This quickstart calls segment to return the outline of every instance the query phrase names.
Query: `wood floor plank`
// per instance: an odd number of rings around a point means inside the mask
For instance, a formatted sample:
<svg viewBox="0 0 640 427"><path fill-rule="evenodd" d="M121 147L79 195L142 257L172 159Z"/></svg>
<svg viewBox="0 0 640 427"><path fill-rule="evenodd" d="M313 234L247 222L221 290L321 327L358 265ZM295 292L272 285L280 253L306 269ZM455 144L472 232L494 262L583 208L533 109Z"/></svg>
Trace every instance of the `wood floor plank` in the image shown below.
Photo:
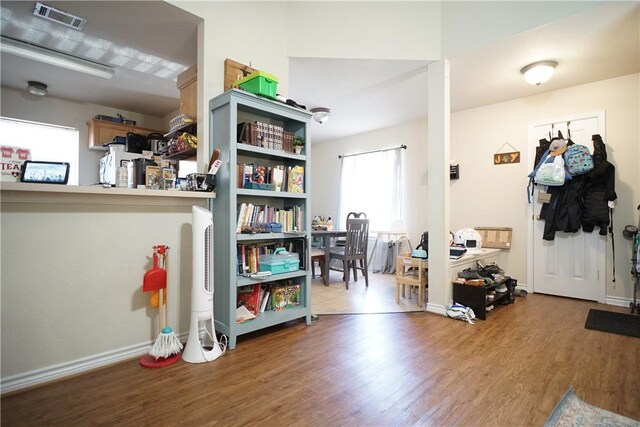
<svg viewBox="0 0 640 427"><path fill-rule="evenodd" d="M190 365L181 361L169 367L154 370L141 368L136 359L53 383L1 396L2 426L65 425L275 425L310 426L314 425L541 426L570 385L580 398L596 406L640 420L640 339L584 329L584 324L590 307L624 312L624 308L536 294L517 299L514 305L497 307L485 321L477 321L474 325L429 313L325 315L309 326L297 321L239 338L237 348L211 363Z"/></svg>

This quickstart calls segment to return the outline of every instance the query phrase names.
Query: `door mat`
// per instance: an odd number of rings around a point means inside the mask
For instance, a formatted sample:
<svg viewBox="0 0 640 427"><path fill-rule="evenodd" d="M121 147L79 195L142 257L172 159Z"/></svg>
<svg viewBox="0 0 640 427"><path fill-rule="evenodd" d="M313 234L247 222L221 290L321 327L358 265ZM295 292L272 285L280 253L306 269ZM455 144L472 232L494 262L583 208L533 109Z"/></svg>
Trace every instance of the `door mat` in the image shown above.
<svg viewBox="0 0 640 427"><path fill-rule="evenodd" d="M591 309L590 310L585 324L585 328L595 330L640 338L640 316L629 314Z"/></svg>

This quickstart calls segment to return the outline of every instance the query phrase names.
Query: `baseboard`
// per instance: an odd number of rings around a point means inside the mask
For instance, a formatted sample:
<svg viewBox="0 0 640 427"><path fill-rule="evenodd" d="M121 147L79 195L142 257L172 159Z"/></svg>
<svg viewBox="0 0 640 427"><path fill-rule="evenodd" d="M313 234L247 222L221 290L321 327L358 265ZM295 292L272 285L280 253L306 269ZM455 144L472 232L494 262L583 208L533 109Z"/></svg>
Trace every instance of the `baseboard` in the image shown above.
<svg viewBox="0 0 640 427"><path fill-rule="evenodd" d="M605 300L605 304L617 306L630 307L631 302L633 301L629 298L620 297L612 296L607 296Z"/></svg>
<svg viewBox="0 0 640 427"><path fill-rule="evenodd" d="M429 312L446 316L446 307L442 305L439 304L427 303L426 311Z"/></svg>
<svg viewBox="0 0 640 427"><path fill-rule="evenodd" d="M147 342L133 345L68 362L14 375L0 379L0 394L11 392L67 377L134 358L142 356L148 353L155 340ZM177 335L181 342L185 343L189 333Z"/></svg>

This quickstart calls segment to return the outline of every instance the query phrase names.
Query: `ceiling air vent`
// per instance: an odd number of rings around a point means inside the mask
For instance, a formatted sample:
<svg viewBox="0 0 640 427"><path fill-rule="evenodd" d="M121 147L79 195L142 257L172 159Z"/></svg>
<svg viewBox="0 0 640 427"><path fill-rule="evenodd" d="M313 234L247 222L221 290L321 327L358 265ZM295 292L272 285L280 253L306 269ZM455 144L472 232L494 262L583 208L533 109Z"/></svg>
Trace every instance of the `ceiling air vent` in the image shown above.
<svg viewBox="0 0 640 427"><path fill-rule="evenodd" d="M55 8L46 5L39 2L36 2L33 14L36 16L61 24L65 26L79 30L82 30L87 22L86 19L76 16Z"/></svg>

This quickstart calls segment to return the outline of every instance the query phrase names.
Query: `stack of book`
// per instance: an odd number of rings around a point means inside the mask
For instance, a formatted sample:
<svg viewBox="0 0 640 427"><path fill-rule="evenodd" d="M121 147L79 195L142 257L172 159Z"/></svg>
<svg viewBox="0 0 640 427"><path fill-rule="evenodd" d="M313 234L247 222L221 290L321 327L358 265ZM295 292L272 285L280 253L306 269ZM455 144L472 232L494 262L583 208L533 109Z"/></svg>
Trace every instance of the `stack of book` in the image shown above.
<svg viewBox="0 0 640 427"><path fill-rule="evenodd" d="M274 228L271 224L280 224L280 232L302 232L304 218L303 209L299 206L295 206L288 208L278 208L267 205L254 205L251 203L242 203L237 210L237 222L236 233L251 232L270 232Z"/></svg>
<svg viewBox="0 0 640 427"><path fill-rule="evenodd" d="M286 167L283 165L262 165L251 163L247 164L241 163L237 163L237 174L236 187L241 188L260 189L274 191L281 191L299 193L304 193L304 166L299 165Z"/></svg>
<svg viewBox="0 0 640 427"><path fill-rule="evenodd" d="M238 142L269 149L290 152L294 152L293 145L294 133L285 131L283 127L267 123L257 121L255 122L244 122L237 125Z"/></svg>
<svg viewBox="0 0 640 427"><path fill-rule="evenodd" d="M258 283L244 286L238 288L237 297L236 322L240 323L254 319L266 311L279 311L300 305L301 301L301 285L288 280L271 284Z"/></svg>

